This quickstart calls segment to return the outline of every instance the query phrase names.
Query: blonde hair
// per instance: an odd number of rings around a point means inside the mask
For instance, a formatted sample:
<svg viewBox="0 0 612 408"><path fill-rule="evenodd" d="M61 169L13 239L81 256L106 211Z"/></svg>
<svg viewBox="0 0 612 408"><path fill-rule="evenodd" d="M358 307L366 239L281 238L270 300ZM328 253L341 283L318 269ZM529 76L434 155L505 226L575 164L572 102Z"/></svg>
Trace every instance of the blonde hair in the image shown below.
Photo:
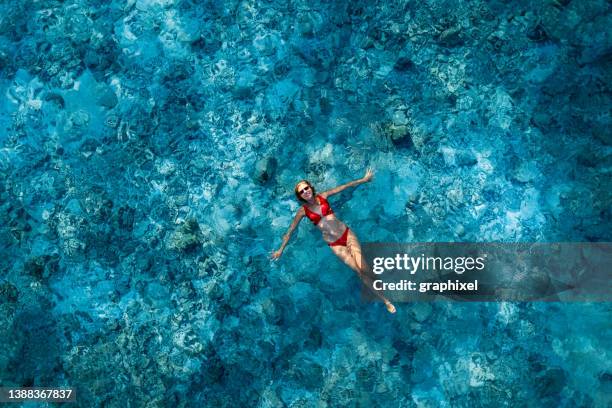
<svg viewBox="0 0 612 408"><path fill-rule="evenodd" d="M300 202L307 202L301 196L300 192L298 191L298 187L301 183L305 183L311 188L313 196L316 196L316 192L314 187L312 185L308 180L300 180L295 186L295 194L297 198Z"/></svg>

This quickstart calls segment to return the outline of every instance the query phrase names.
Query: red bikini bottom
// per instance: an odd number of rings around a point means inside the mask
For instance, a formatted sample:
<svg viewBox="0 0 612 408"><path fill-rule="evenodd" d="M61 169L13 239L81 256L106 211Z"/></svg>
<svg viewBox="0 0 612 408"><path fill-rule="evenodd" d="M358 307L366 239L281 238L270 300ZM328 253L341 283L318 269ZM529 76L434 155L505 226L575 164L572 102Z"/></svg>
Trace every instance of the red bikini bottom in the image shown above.
<svg viewBox="0 0 612 408"><path fill-rule="evenodd" d="M346 246L347 242L347 238L349 230L349 228L347 227L341 237L337 240L331 243L328 243L329 246Z"/></svg>

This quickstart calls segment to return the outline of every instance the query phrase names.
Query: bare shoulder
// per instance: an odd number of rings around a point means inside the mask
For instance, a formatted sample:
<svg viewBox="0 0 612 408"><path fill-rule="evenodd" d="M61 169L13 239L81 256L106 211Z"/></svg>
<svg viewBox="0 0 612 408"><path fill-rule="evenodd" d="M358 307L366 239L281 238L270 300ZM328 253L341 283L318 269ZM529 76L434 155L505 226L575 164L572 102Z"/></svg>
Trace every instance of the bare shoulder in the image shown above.
<svg viewBox="0 0 612 408"><path fill-rule="evenodd" d="M324 198L327 199L327 198L330 194L330 191L329 190L319 193L318 194Z"/></svg>
<svg viewBox="0 0 612 408"><path fill-rule="evenodd" d="M296 213L296 217L301 217L305 215L305 210L303 205L301 206L300 206Z"/></svg>

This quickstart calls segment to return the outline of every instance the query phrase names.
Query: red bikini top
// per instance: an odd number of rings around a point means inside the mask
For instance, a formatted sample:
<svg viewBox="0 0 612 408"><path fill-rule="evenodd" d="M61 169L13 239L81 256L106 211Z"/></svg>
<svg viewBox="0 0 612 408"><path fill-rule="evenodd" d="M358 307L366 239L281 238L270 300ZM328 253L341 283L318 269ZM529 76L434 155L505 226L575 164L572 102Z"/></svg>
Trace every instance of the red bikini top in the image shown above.
<svg viewBox="0 0 612 408"><path fill-rule="evenodd" d="M327 200L321 195L317 195L320 204L322 215L326 216L334 213L330 206ZM305 205L303 206L307 217L316 225L318 224L322 217L322 216L312 211Z"/></svg>

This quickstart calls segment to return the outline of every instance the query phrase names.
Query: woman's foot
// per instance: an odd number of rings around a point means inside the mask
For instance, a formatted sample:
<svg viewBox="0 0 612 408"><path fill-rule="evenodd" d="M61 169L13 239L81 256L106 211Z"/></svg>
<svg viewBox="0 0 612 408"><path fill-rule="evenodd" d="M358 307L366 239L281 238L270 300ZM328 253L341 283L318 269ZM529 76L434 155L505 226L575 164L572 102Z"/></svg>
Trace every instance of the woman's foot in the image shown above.
<svg viewBox="0 0 612 408"><path fill-rule="evenodd" d="M390 302L387 299L385 302L385 305L388 311L393 314L394 313L396 313L396 309L394 305Z"/></svg>

